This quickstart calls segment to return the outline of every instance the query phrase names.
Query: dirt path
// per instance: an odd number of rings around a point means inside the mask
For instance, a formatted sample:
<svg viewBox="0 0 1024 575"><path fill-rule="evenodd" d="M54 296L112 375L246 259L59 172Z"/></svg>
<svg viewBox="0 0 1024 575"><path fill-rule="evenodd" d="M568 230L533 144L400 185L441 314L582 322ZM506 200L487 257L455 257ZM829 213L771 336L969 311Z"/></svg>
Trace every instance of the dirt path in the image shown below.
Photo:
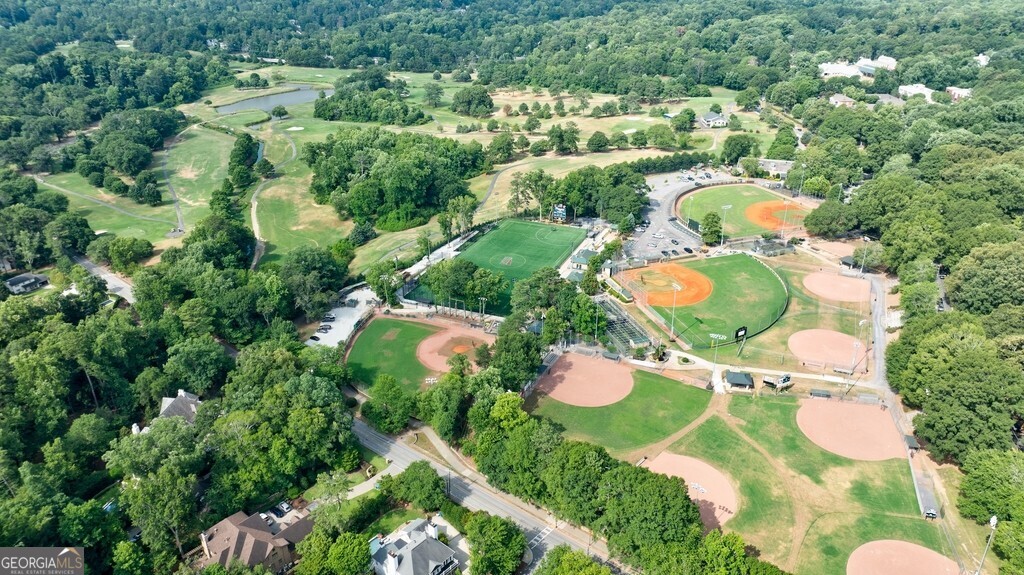
<svg viewBox="0 0 1024 575"><path fill-rule="evenodd" d="M48 182L36 175L32 175L33 179L40 185L56 190L69 195L95 203L127 216L137 219L174 225L176 222L136 214L93 197L75 192Z"/></svg>
<svg viewBox="0 0 1024 575"><path fill-rule="evenodd" d="M693 430L705 422L712 416L723 411L729 400L729 395L713 394L709 405L701 415L681 429L661 441L640 448L627 453L621 458L628 462L635 462L644 457L654 457L681 439Z"/></svg>

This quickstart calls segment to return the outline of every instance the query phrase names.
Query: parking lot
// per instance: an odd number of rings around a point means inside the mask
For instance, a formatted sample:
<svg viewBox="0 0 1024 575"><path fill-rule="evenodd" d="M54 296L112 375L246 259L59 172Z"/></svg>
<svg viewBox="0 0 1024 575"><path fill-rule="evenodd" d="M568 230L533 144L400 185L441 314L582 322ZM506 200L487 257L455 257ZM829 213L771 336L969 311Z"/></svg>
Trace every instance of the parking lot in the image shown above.
<svg viewBox="0 0 1024 575"><path fill-rule="evenodd" d="M643 214L643 219L650 224L634 232L625 243L624 250L629 257L651 260L681 257L687 255L686 248L697 252L703 243L696 236L682 230L685 225L684 221L677 221L674 212L674 204L680 194L695 188L700 184L706 185L736 179L730 175L704 169L653 175L647 178L647 182L651 189L649 196L649 205ZM711 174L711 179L706 178L704 174ZM684 212L682 219L687 218Z"/></svg>
<svg viewBox="0 0 1024 575"><path fill-rule="evenodd" d="M330 330L322 333L318 332L313 335L317 340L311 338L306 340L305 344L310 346L315 345L322 345L334 347L346 340L352 335L360 318L372 308L375 296L372 290L368 288L364 288L351 293L344 297L341 306L333 308L327 315L335 318L330 321L324 321L319 325L328 324L332 326ZM354 301L354 306L348 304Z"/></svg>

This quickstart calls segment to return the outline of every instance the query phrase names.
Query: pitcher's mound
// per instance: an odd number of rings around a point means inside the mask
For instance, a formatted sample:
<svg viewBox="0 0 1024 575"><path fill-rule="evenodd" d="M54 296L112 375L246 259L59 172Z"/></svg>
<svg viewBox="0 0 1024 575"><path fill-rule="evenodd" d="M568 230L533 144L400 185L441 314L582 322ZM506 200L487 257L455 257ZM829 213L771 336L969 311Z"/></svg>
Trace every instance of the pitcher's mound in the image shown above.
<svg viewBox="0 0 1024 575"><path fill-rule="evenodd" d="M867 280L849 277L831 273L815 272L804 277L803 284L806 289L815 295L827 299L844 302L859 302L868 301L870 294L870 284Z"/></svg>
<svg viewBox="0 0 1024 575"><path fill-rule="evenodd" d="M934 551L912 543L898 540L880 540L870 542L860 546L849 557L847 565L847 575L959 575L959 569L954 561Z"/></svg>
<svg viewBox="0 0 1024 575"><path fill-rule="evenodd" d="M738 497L728 477L722 472L703 461L698 459L662 451L658 456L644 464L651 471L682 479L686 482L690 498L698 505L702 521L707 528L712 529L719 527L734 516L738 507Z"/></svg>
<svg viewBox="0 0 1024 575"><path fill-rule="evenodd" d="M796 415L797 423L802 432L816 445L835 454L855 460L878 461L902 457L906 455L903 441L889 413L879 405L870 405L834 400L810 399L803 401Z"/></svg>
<svg viewBox="0 0 1024 575"><path fill-rule="evenodd" d="M850 369L860 372L866 371L867 365L865 358L867 347L862 343L858 346L856 338L833 330L815 329L797 331L788 338L788 348L800 361L809 366L827 369L833 368Z"/></svg>
<svg viewBox="0 0 1024 575"><path fill-rule="evenodd" d="M452 326L431 335L420 342L416 351L417 359L430 370L438 372L445 372L450 371L446 361L453 355L461 353L468 356L472 362L474 348L480 345L493 343L495 338L481 331L457 326Z"/></svg>
<svg viewBox="0 0 1024 575"><path fill-rule="evenodd" d="M600 407L614 404L628 396L633 387L632 370L626 366L601 357L591 357L569 353L561 356L538 381L537 390L563 403L581 407Z"/></svg>

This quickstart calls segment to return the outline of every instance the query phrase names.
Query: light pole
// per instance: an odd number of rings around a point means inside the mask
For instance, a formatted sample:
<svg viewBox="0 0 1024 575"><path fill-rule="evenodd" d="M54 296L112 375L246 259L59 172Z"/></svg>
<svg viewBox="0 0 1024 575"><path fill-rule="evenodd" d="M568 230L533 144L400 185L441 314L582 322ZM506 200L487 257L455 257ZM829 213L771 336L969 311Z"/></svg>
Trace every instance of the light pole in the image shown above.
<svg viewBox="0 0 1024 575"><path fill-rule="evenodd" d="M858 322L857 336L854 343L853 358L851 367L851 371L854 371L856 366L859 362L857 360L857 351L859 348L861 343L860 341L862 334L862 328L868 321L867 319L863 319Z"/></svg>
<svg viewBox="0 0 1024 575"><path fill-rule="evenodd" d="M725 239L726 241L725 226L726 216L727 210L731 208L732 204L722 205L723 216L722 214L721 237L720 247L724 247Z"/></svg>
<svg viewBox="0 0 1024 575"><path fill-rule="evenodd" d="M997 516L991 516L989 523L991 529L987 544L977 570L976 569L975 575L981 575L982 568L988 552L991 546L997 526L998 522Z"/></svg>
<svg viewBox="0 0 1024 575"><path fill-rule="evenodd" d="M807 167L806 163L801 164L801 166L802 170L801 171L801 181L799 193L800 193L801 197L803 193L803 188L806 175L806 167Z"/></svg>
<svg viewBox="0 0 1024 575"><path fill-rule="evenodd" d="M481 319L483 319L484 315L485 306L487 299L486 297L480 297L477 299L479 299L481 306Z"/></svg>
<svg viewBox="0 0 1024 575"><path fill-rule="evenodd" d="M784 216L784 220L782 229L780 231L780 237L783 241L785 238L785 231L788 224L788 207L790 203L790 199L785 199L784 202L785 207Z"/></svg>
<svg viewBox="0 0 1024 575"><path fill-rule="evenodd" d="M673 283L673 301L672 316L670 328L671 341L675 341L674 329L675 319L676 296L678 292L681 288L678 284Z"/></svg>

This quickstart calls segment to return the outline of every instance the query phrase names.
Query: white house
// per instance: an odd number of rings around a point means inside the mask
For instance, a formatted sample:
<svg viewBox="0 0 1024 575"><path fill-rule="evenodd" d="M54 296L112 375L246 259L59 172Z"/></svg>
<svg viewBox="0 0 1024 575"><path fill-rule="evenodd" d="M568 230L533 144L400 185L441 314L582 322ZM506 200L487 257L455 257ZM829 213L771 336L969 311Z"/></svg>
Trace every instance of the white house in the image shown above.
<svg viewBox="0 0 1024 575"><path fill-rule="evenodd" d="M933 103L932 96L934 90L928 88L922 84L914 84L910 85L899 86L898 91L899 95L904 99L908 99L916 95L923 95L926 101L930 103Z"/></svg>
<svg viewBox="0 0 1024 575"><path fill-rule="evenodd" d="M861 77L862 73L858 66L850 64L844 61L826 62L819 64L819 74L824 79L828 79L838 77Z"/></svg>
<svg viewBox="0 0 1024 575"><path fill-rule="evenodd" d="M410 522L386 537L376 536L369 542L373 568L376 575L450 575L458 571L460 563L456 556L455 551L438 539L438 526L428 520L418 519Z"/></svg>
<svg viewBox="0 0 1024 575"><path fill-rule="evenodd" d="M830 104L834 107L844 107L853 108L857 101L843 94L833 94L829 99Z"/></svg>
<svg viewBox="0 0 1024 575"><path fill-rule="evenodd" d="M37 290L49 284L47 276L29 273L24 273L9 279L4 282L6 287L10 293L16 295L28 293Z"/></svg>
<svg viewBox="0 0 1024 575"><path fill-rule="evenodd" d="M720 128L728 126L728 119L720 114L713 112L709 112L698 117L698 123L704 128Z"/></svg>
<svg viewBox="0 0 1024 575"><path fill-rule="evenodd" d="M958 102L962 100L971 98L972 94L972 89L968 88L961 88L953 86L948 86L945 91L951 96L953 102Z"/></svg>

